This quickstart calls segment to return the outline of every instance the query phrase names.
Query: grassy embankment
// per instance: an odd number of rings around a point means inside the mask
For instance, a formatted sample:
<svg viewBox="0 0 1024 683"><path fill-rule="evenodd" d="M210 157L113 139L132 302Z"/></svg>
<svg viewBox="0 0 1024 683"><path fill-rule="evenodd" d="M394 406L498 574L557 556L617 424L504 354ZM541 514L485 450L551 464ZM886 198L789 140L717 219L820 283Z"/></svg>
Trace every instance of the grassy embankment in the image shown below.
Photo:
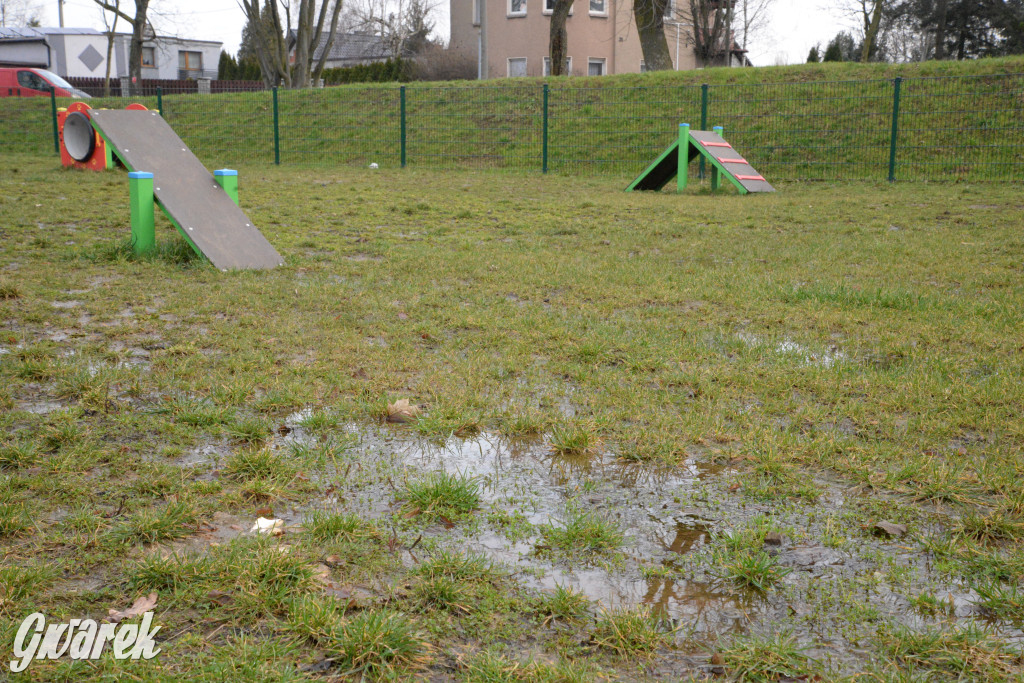
<svg viewBox="0 0 1024 683"><path fill-rule="evenodd" d="M625 178L638 171L670 141L679 122L700 123L701 83L711 84L708 123L724 125L730 140L768 176L777 179L885 179L888 168L894 76L912 79L903 84L897 174L901 180L1011 178L1024 163L1018 120L1024 101L1024 78L984 78L1024 72L1024 59L1017 57L976 61L898 65L831 64L580 78L550 79L549 166L553 171L614 174ZM499 167L540 170L542 151L542 82L534 79L408 85L408 163L423 167ZM385 168L399 165L399 90L397 84L341 86L324 91L280 92L281 162L332 165L378 163ZM165 116L203 160L212 165L273 162L273 106L269 92L211 96L164 96ZM0 101L3 124L3 148L45 152L53 144L48 103L41 99ZM150 107L156 98L141 98Z"/></svg>

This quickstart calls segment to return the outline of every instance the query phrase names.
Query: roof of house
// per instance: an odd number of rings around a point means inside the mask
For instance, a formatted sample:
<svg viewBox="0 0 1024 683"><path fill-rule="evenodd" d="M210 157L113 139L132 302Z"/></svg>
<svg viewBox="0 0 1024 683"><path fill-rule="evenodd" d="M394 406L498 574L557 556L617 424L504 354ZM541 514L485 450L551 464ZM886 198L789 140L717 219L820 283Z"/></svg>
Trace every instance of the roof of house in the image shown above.
<svg viewBox="0 0 1024 683"><path fill-rule="evenodd" d="M77 35L106 36L105 32L90 28L38 27L0 27L0 40L20 41L45 39L49 35ZM156 40L175 42L200 43L215 45L222 45L220 41L199 40L164 36L156 36ZM114 35L120 38L131 38L131 33L118 32Z"/></svg>
<svg viewBox="0 0 1024 683"><path fill-rule="evenodd" d="M376 35L357 33L336 33L327 58L329 60L342 61L361 61L387 59L393 56L382 38ZM313 59L319 59L327 42L327 34L323 33L314 52ZM295 38L294 30L289 37L292 42Z"/></svg>

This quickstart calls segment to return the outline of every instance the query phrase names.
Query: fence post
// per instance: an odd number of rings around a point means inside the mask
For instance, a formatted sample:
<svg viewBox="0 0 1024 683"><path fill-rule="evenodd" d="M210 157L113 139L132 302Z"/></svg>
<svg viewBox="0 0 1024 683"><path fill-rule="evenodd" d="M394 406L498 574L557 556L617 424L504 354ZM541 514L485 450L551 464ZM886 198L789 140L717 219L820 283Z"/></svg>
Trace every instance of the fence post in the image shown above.
<svg viewBox="0 0 1024 683"><path fill-rule="evenodd" d="M705 83L701 87L701 119L700 130L707 130L708 119L707 121L709 96L709 85ZM702 181L705 176L705 160L702 154L699 161L699 177Z"/></svg>
<svg viewBox="0 0 1024 683"><path fill-rule="evenodd" d="M274 148L274 160L275 165L280 165L280 149L279 126L278 88L275 85L272 89L273 103L273 126Z"/></svg>
<svg viewBox="0 0 1024 683"><path fill-rule="evenodd" d="M52 123L53 137L55 153L60 154L59 133L58 128L57 111L55 95L55 89L51 88L50 92L51 96L51 107Z"/></svg>
<svg viewBox="0 0 1024 683"><path fill-rule="evenodd" d="M407 163L407 125L406 102L406 85L400 86L400 158L401 168L405 168Z"/></svg>
<svg viewBox="0 0 1024 683"><path fill-rule="evenodd" d="M895 173L899 114L902 78L897 76L894 80L893 101L891 131L888 176L888 182L895 182Z"/></svg>
<svg viewBox="0 0 1024 683"><path fill-rule="evenodd" d="M543 93L542 146L542 173L548 173L548 147L549 125L549 86L546 82L543 86Z"/></svg>
<svg viewBox="0 0 1024 683"><path fill-rule="evenodd" d="M157 86L157 99L158 111L161 117L165 116L164 115L163 105L162 98L162 86Z"/></svg>

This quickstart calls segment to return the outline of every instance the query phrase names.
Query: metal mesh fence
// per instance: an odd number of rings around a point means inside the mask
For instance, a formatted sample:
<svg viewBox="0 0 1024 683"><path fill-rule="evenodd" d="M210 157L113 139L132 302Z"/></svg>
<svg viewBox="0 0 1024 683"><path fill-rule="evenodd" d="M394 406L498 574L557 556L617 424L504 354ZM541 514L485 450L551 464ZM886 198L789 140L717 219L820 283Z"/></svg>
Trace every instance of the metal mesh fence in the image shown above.
<svg viewBox="0 0 1024 683"><path fill-rule="evenodd" d="M148 89L131 98L94 98L88 102L93 107L122 107L131 100L158 109L201 159L210 165L278 163L326 166L377 163L382 167L489 168L630 176L637 173L675 139L679 122L700 130L723 125L725 137L764 175L774 180L1006 180L1024 177L1024 73L963 77L699 86L604 86L592 79L582 88L571 80L546 83L475 84L353 85L310 90L275 90L202 94ZM53 111L71 101L44 97L0 98L0 152L53 153Z"/></svg>

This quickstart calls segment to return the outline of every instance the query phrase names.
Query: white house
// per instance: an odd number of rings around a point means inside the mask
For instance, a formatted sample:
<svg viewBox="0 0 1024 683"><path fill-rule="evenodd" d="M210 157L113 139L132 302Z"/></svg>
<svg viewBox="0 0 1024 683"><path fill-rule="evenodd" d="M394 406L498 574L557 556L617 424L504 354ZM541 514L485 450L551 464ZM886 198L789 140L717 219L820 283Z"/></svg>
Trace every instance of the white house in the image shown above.
<svg viewBox="0 0 1024 683"><path fill-rule="evenodd" d="M27 66L47 69L62 77L102 77L106 76L107 34L94 29L39 27L0 28L0 66ZM219 57L222 43L153 35L143 43L142 64L142 78L147 79L179 79L216 78ZM128 76L131 34L117 32L114 36L111 78Z"/></svg>

